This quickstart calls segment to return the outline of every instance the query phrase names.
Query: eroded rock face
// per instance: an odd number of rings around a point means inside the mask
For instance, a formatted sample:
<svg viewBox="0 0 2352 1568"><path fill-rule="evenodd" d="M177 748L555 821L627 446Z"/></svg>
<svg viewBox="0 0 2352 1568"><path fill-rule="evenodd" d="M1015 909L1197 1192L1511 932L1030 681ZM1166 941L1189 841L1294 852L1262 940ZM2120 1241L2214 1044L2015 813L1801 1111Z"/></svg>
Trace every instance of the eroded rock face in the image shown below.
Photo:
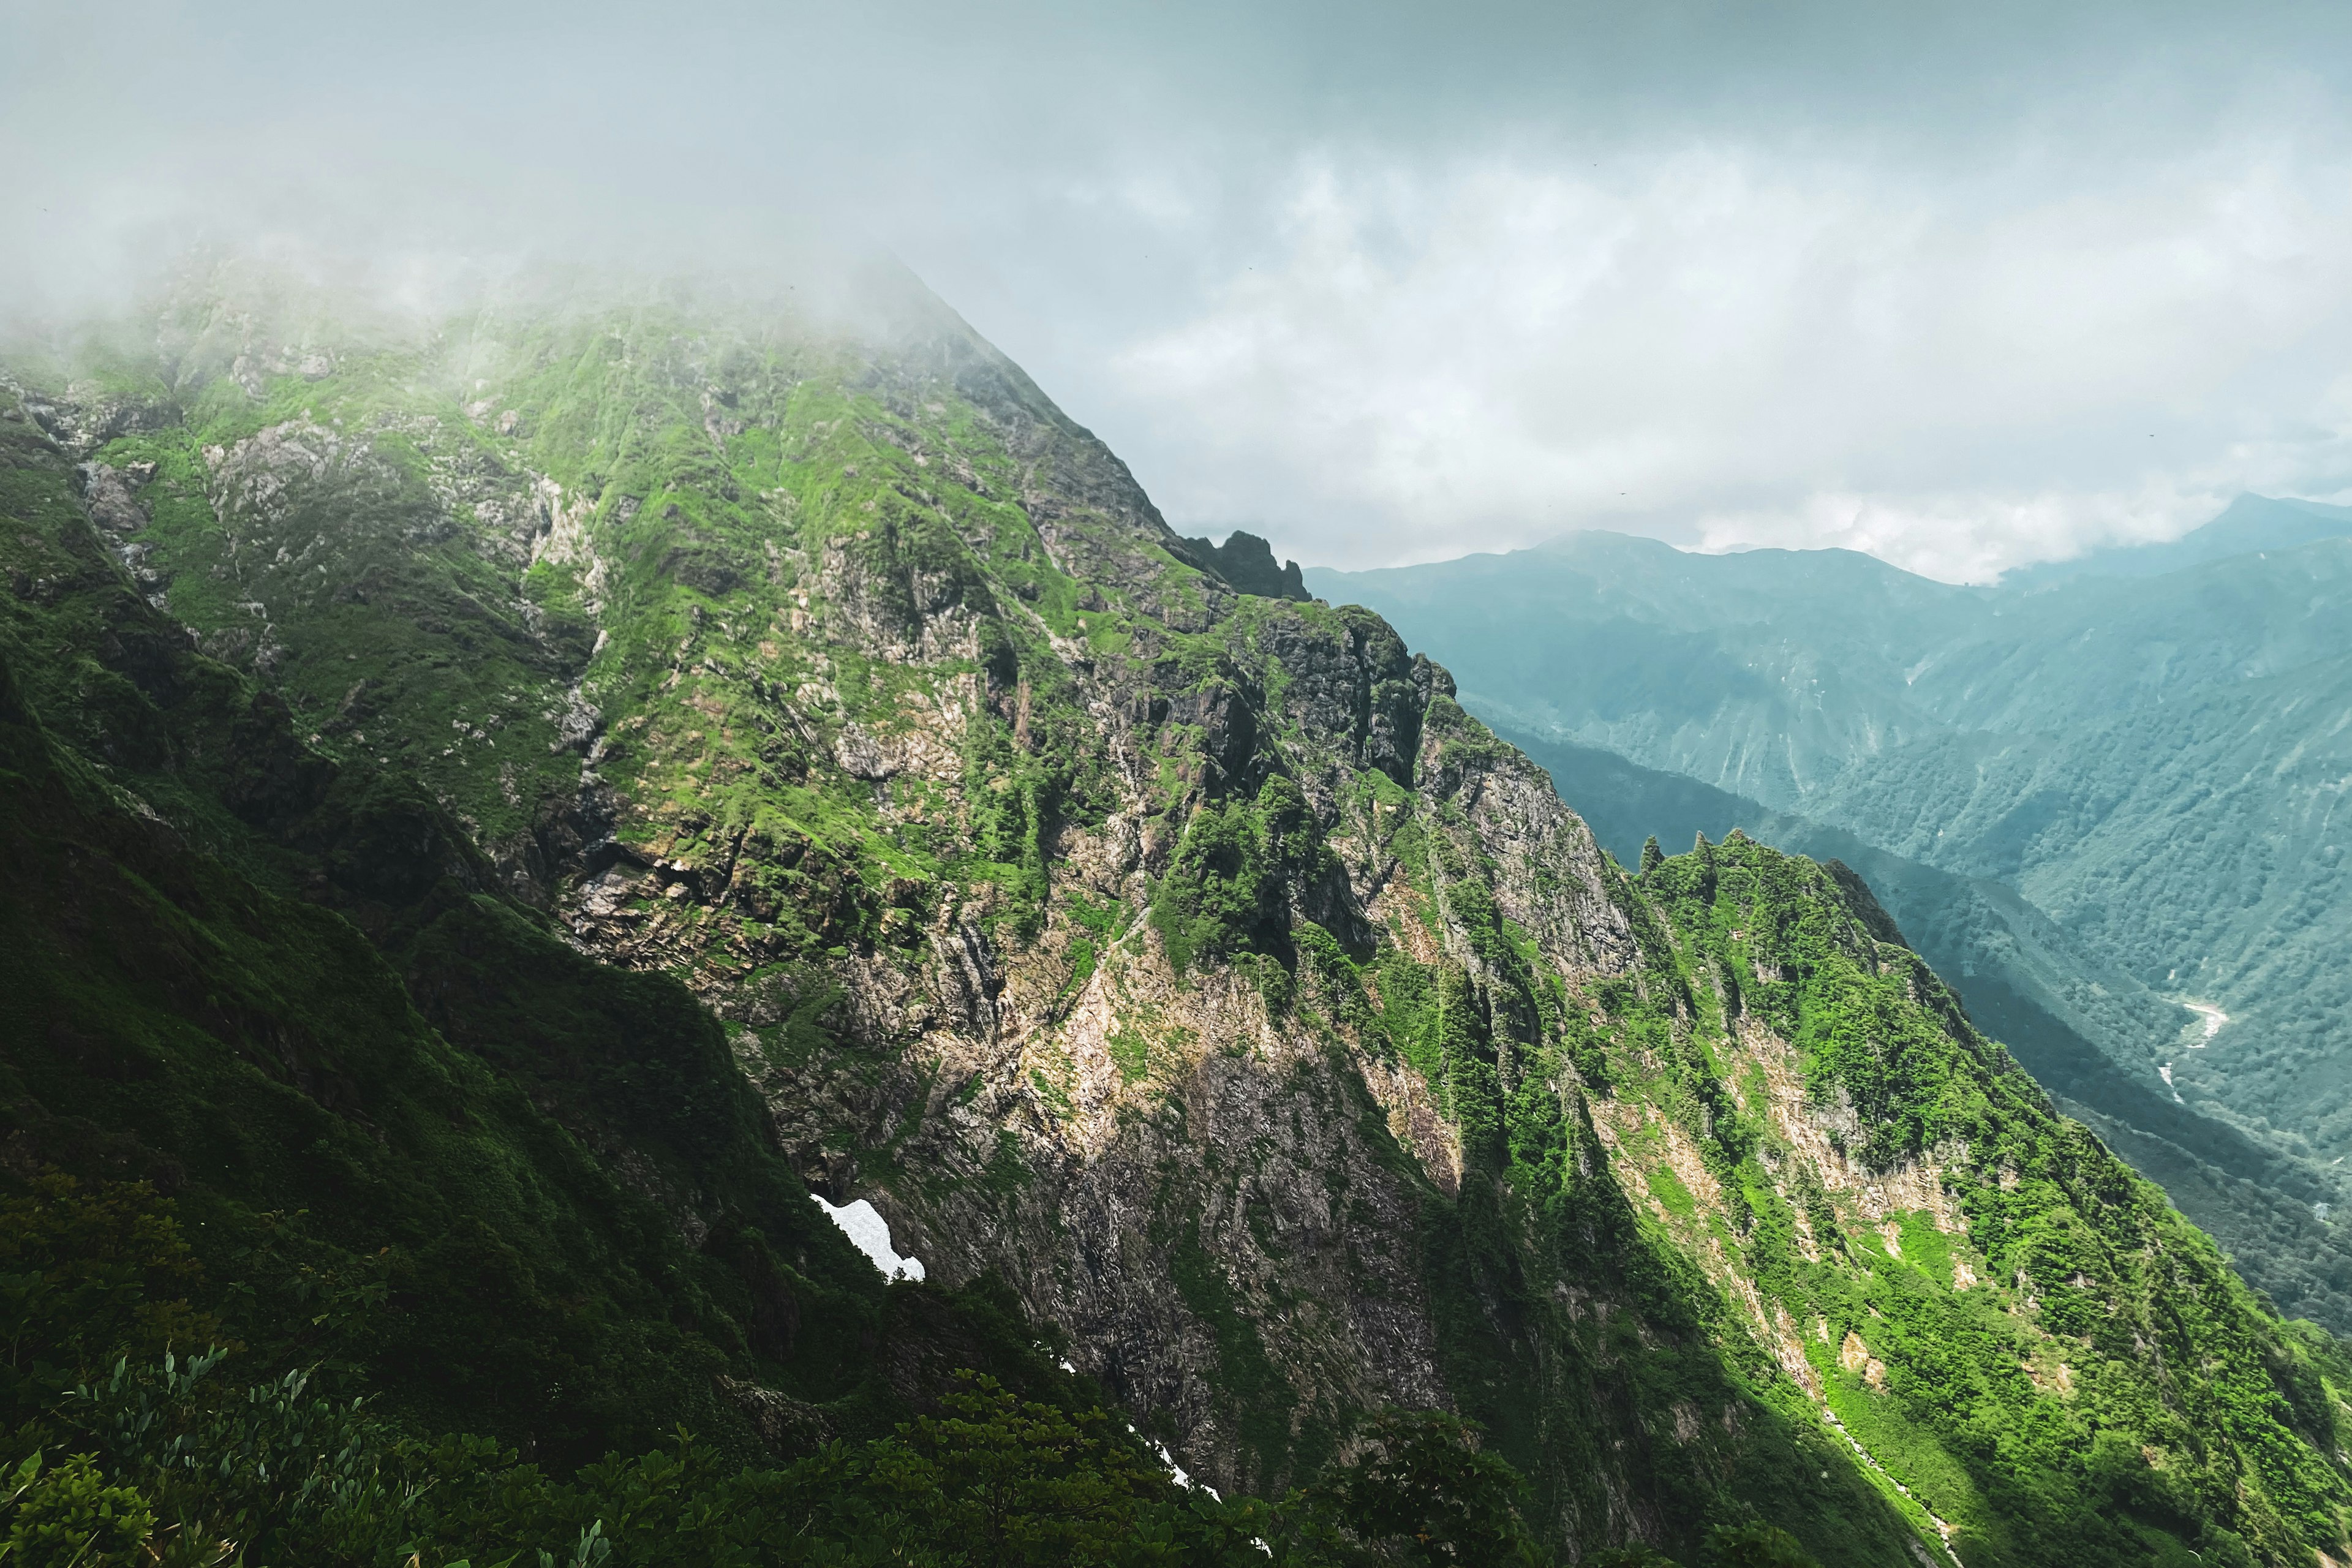
<svg viewBox="0 0 2352 1568"><path fill-rule="evenodd" d="M90 462L77 465L76 473L92 523L117 535L134 533L146 527L149 520L145 506L138 500L137 491L154 478L154 463L131 463L119 468L101 463Z"/></svg>
<svg viewBox="0 0 2352 1568"><path fill-rule="evenodd" d="M570 690L551 745L589 752L612 813L600 847L567 802L549 820L533 875L550 880L577 941L614 962L679 972L738 1032L738 1055L773 1108L779 1137L820 1191L871 1197L942 1281L999 1272L1073 1335L1073 1352L1219 1485L1277 1486L1329 1449L1356 1413L1382 1405L1457 1405L1423 1235L1470 1168L1447 1092L1378 1028L1348 1020L1349 978L1322 972L1297 942L1334 943L1343 967L1392 947L1457 982L1507 1067L1542 1040L1536 1003L1493 951L1498 919L1517 922L1561 979L1632 973L1640 963L1595 846L1541 776L1454 708L1450 679L1367 613L1239 595L1190 568L1123 470L1052 417L1010 394L977 410L1006 439L1013 476L989 480L976 458L916 430L887 442L920 468L840 507L850 531L814 536L811 500L765 500L767 517L796 521L762 548L774 609L749 608L750 580L688 582L700 598L659 682L677 702L659 710L595 675ZM1019 819L992 856L1009 869L1031 855L1035 881L871 871L833 834L759 812L724 827L697 795L654 797L664 759L708 755L714 734L764 737L731 776L832 793L888 837L966 853L1001 816ZM1152 903L1201 812L1242 813L1265 868L1255 950L1180 972ZM637 513L572 507L549 480L536 553L593 573L604 610L643 591L617 534ZM1017 514L941 515L930 472L1016 497ZM728 626L750 625L754 657L734 667L714 657ZM844 690L845 668L892 670L885 700ZM1259 816L1277 780L1294 786L1305 816ZM676 581L680 546L666 542L635 558ZM752 549L699 521L696 535L745 561ZM314 431L275 437L328 460Z"/></svg>
<svg viewBox="0 0 2352 1568"><path fill-rule="evenodd" d="M1543 1027L1486 951L1496 915L1520 924L1561 979L1633 973L1640 962L1593 840L1536 771L1459 713L1444 675L1363 614L1284 604L1213 624L1213 655L1139 617L1128 657L1108 660L1075 639L1037 639L1057 668L952 674L960 650L1024 630L1025 599L983 593L984 577L909 570L887 539L867 557L836 550L815 594L859 655L939 672L882 715L838 719L788 698L801 726L833 737L820 762L871 793L884 821L945 809L958 830L977 813L958 793L992 785L965 766L976 726L1030 755L1041 687L1058 688L1055 746L1103 763L1098 827L1065 824L1039 842L1050 891L1035 934L1020 935L993 885L908 887L861 912L851 879L823 896L824 850L763 837L727 845L718 864L656 853L647 867L617 862L581 884L569 904L584 941L619 961L678 967L742 1033L739 1055L775 1110L780 1138L821 1190L871 1197L940 1280L999 1272L1074 1336L1072 1355L1173 1441L1186 1464L1221 1486L1276 1486L1335 1441L1356 1413L1383 1405L1454 1406L1420 1240L1431 1201L1462 1192L1465 1157L1442 1089L1377 1033L1339 1024L1344 1001L1308 964L1180 973L1146 911L1195 810L1246 805L1276 776L1297 780L1328 856L1291 875L1276 896L1289 921L1360 955L1402 942L1428 966L1459 972L1473 1003L1533 1049ZM734 954L761 952L768 872L792 879L830 930L872 929L872 946L783 978L740 979ZM839 1044L795 1050L784 1020L821 1023Z"/></svg>
<svg viewBox="0 0 2352 1568"><path fill-rule="evenodd" d="M166 428L177 421L178 409L166 401L106 390L89 383L71 383L60 395L49 396L29 392L11 381L0 381L18 393L25 414L72 456L84 457L124 436Z"/></svg>
<svg viewBox="0 0 2352 1568"><path fill-rule="evenodd" d="M100 462L84 462L75 466L74 476L92 526L105 537L110 550L150 604L160 604L170 576L156 567L152 543L138 537L151 522L148 504L141 498L141 491L154 479L157 466L152 462L129 462L119 468Z"/></svg>

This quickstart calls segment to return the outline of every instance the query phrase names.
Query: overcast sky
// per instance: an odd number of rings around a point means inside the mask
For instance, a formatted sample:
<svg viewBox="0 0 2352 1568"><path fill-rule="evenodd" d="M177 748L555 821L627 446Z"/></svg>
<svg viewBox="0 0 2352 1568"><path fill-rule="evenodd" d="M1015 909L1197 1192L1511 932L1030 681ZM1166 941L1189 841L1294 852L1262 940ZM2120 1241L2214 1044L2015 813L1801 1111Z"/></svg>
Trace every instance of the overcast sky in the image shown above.
<svg viewBox="0 0 2352 1568"><path fill-rule="evenodd" d="M120 288L152 255L201 234L286 235L373 255L539 254L668 265L749 265L797 225L889 247L1118 452L1186 532L1249 526L1307 563L1354 566L1438 558L1603 525L1706 546L1845 544L1956 581L2110 541L2178 534L2244 489L2328 499L2352 485L2352 5L111 5L0 4L0 289L66 309Z"/></svg>

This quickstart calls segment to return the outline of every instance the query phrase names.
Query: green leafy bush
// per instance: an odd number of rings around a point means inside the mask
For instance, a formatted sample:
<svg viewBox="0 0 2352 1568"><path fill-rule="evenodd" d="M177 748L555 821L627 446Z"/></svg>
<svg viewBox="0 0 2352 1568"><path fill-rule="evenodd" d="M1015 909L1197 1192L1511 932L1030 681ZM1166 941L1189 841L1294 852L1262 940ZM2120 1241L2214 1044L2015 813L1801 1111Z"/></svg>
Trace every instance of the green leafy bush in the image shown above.
<svg viewBox="0 0 2352 1568"><path fill-rule="evenodd" d="M5 1500L6 1534L0 1545L0 1560L26 1568L125 1568L138 1561L154 1528L155 1517L137 1489L108 1484L89 1454L74 1455L57 1465L44 1468L44 1455L36 1450L15 1468Z"/></svg>
<svg viewBox="0 0 2352 1568"><path fill-rule="evenodd" d="M564 1477L481 1436L422 1436L356 1398L326 1396L310 1368L236 1382L231 1351L131 1352L163 1327L205 1321L177 1291L199 1287L169 1203L141 1184L83 1184L51 1175L0 1203L0 1226L25 1277L103 1284L85 1324L58 1313L58 1294L23 1283L0 1300L0 1331L23 1356L52 1370L49 1386L20 1379L12 1413L20 1451L1 1521L7 1560L47 1568L213 1568L227 1563L435 1568L763 1568L775 1564L913 1568L1234 1568L1272 1561L1302 1568L1528 1561L1517 1474L1450 1416L1389 1412L1365 1429L1357 1458L1276 1504L1183 1489L1132 1429L1106 1411L1022 1397L993 1376L965 1370L937 1405L882 1438L831 1442L790 1466L751 1465L684 1432L636 1456L611 1454ZM111 1362L89 1372L87 1362L111 1334ZM47 1466L43 1451L63 1447L73 1456ZM85 1369L59 1381L56 1357Z"/></svg>
<svg viewBox="0 0 2352 1568"><path fill-rule="evenodd" d="M1703 1561L1709 1568L1819 1568L1812 1558L1804 1552L1795 1538L1783 1530L1761 1522L1719 1528L1707 1534Z"/></svg>
<svg viewBox="0 0 2352 1568"><path fill-rule="evenodd" d="M1268 779L1252 803L1211 801L1194 810L1168 870L1154 889L1150 917L1178 973L1250 952L1276 958L1286 967L1296 963L1288 901L1291 888L1311 881L1324 857L1320 830L1296 782L1279 774Z"/></svg>

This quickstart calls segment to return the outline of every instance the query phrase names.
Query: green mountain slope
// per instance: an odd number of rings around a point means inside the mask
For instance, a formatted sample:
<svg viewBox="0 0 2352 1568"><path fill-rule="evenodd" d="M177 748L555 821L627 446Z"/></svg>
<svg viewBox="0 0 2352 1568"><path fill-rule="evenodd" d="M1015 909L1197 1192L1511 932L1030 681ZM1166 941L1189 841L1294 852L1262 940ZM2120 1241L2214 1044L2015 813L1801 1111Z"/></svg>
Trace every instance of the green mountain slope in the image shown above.
<svg viewBox="0 0 2352 1568"><path fill-rule="evenodd" d="M1531 763L1464 712L1449 679L1372 614L1245 591L1164 524L1119 462L934 300L883 279L854 319L665 291L376 327L231 275L117 337L101 331L12 367L9 662L21 673L23 778L78 779L79 805L26 808L31 861L131 821L171 837L170 866L255 911L185 965L209 987L141 1006L196 1016L189 1063L234 1058L248 1034L298 1042L226 1089L173 1079L96 1118L195 1170L233 1099L294 1094L341 1131L273 1138L289 1181L311 1179L320 1137L419 1185L412 1204L313 1184L320 1227L358 1258L376 1213L417 1214L418 1249L495 1191L456 1155L501 1160L545 1214L482 1223L552 1259L572 1215L612 1281L542 1291L595 1319L626 1368L761 1443L775 1400L845 1433L922 1396L928 1374L975 1363L1051 1384L1012 1302L1067 1332L1067 1356L1204 1479L1271 1492L1318 1473L1383 1405L1456 1410L1528 1477L1527 1517L1562 1556L1643 1540L1691 1562L1710 1525L1770 1520L1827 1563L2299 1563L2345 1550L2351 1507L2334 1343L2277 1319L2199 1235L1981 1035L1856 879L1737 839L1626 875ZM131 1048L144 971L71 931L143 928L114 919L22 929L13 956L56 1017L10 1042L35 1120L82 1063ZM260 1020L366 999L390 1034L351 1040L357 1100L326 1089L297 1035L215 1020L218 996L268 994ZM936 1287L862 1278L782 1168L834 1198L869 1197ZM536 1422L536 1404L383 1356L356 1363L431 1422ZM386 1088L432 1068L461 1089L462 1118ZM205 1189L251 1211L291 1197L226 1169ZM783 1345L760 1296L782 1279L803 1325ZM476 1310L463 1259L424 1316ZM209 708L142 674L151 657L210 694ZM500 1305L519 1333L544 1326L530 1298Z"/></svg>
<svg viewBox="0 0 2352 1568"><path fill-rule="evenodd" d="M2352 759L2341 721L2352 701L2352 656L2334 656L2270 676L2196 687L2106 719L2020 735L1966 735L1901 751L1823 790L1818 808L1898 853L1924 854L1965 873L2002 878L2154 987L2217 1002L2236 1020L2210 1047L2171 1055L2177 1082L2250 1123L2290 1133L2304 1152L2332 1162L2352 1131L2344 1031L2352 1025L2352 992L2336 959L2347 908L2336 811ZM2340 553L2352 565L2352 546L2312 546Z"/></svg>
<svg viewBox="0 0 2352 1568"><path fill-rule="evenodd" d="M2060 927L2079 953L2059 966L2128 1004L2117 1027L2086 1033L2141 1096L2153 1086L2206 1119L2206 1131L2163 1131L2124 1098L2086 1097L2112 1131L2167 1173L2259 1282L2299 1310L2344 1327L2346 1274L2305 1224L2286 1222L2278 1198L2309 1205L2315 1226L2344 1204L2345 1033L2352 1010L2333 951L2347 936L2336 837L2352 620L2345 601L2352 539L2307 537L2341 527L2330 509L2247 502L2181 546L2196 555L2252 542L2248 551L2156 576L2125 569L1993 591L1949 589L1836 551L1701 557L1611 535L1577 536L1543 550L1387 573L1308 575L1317 591L1380 607L1459 670L1469 703L1517 732L1612 752L1638 765L1714 786L1968 880L2002 883ZM2238 1178L2250 1173L2231 1151L2250 1136L2272 1151L2271 1198L2188 1175L2149 1133ZM2209 1042L2183 1014L2150 1005L2156 996L2216 1006L2232 1021Z"/></svg>
<svg viewBox="0 0 2352 1568"><path fill-rule="evenodd" d="M2352 1239L2315 1215L2315 1205L2333 1202L2340 1190L2310 1163L2184 1103L2156 1069L2179 1053L2179 1013L2000 881L1952 873L1879 849L1857 836L1674 775L1641 768L1610 752L1502 731L1549 772L1604 845L1632 864L1648 836L1680 844L1699 834L1720 839L1737 829L1792 852L1845 864L1860 874L1913 945L1956 990L1978 1026L2004 1043L2067 1114L2091 1125L2140 1172L2158 1181L2185 1215L2223 1241L2240 1268L2293 1314L2332 1323L2352 1320ZM2168 1047L2161 1060L2147 1056L2150 1041Z"/></svg>
<svg viewBox="0 0 2352 1568"><path fill-rule="evenodd" d="M764 1452L761 1419L788 1406L809 1435L882 1432L954 1364L987 1365L1043 1385L1056 1374L992 1297L919 1301L884 1282L810 1203L713 1022L673 980L600 966L556 939L542 918L490 892L489 868L433 801L395 774L359 775L301 746L278 701L190 648L184 632L133 593L72 496L65 453L20 419L0 422L13 593L0 618L0 816L17 891L0 913L0 983L10 1000L0 1058L0 1109L16 1177L52 1166L89 1182L143 1180L175 1200L224 1330L260 1369L323 1363L344 1369L415 1426L491 1434L559 1466L661 1437L681 1421L739 1456Z"/></svg>

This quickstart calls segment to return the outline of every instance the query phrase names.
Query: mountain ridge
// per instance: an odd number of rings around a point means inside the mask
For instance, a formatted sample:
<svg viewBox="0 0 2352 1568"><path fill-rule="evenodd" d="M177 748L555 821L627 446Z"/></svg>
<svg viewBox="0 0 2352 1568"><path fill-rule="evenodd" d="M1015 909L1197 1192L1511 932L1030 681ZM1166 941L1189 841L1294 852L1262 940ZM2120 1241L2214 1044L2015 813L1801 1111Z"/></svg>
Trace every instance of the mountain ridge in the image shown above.
<svg viewBox="0 0 2352 1568"><path fill-rule="evenodd" d="M2286 548L2352 533L2352 508L2291 498L2263 497L2249 492L2233 499L2220 515L2174 541L2132 546L2109 546L2066 562L2042 563L2004 574L2000 585L2030 591L2085 576L2153 576L2261 550Z"/></svg>
<svg viewBox="0 0 2352 1568"><path fill-rule="evenodd" d="M1118 462L991 356L955 338L877 346L638 306L552 318L482 311L423 342L359 353L322 330L287 343L198 299L175 315L202 354L14 373L5 640L33 714L97 775L199 837L230 796L172 731L185 698L140 679L135 629L232 701L260 778L300 795L328 774L412 794L364 844L254 802L276 847L216 837L305 897L420 866L420 811L498 909L572 950L583 970L437 949L398 971L404 994L492 1080L528 1086L590 1060L565 1018L572 986L656 983L689 1013L652 1036L725 1051L791 1171L830 1198L869 1197L937 1284L886 1288L919 1363L1004 1317L992 1279L1189 1470L1223 1487L1277 1488L1316 1473L1385 1404L1456 1410L1528 1476L1529 1522L1563 1553L1644 1541L1686 1557L1710 1524L1774 1520L1827 1563L2285 1560L2343 1544L2352 1482L2342 1471L2332 1344L2277 1321L2190 1228L1988 1041L1855 881L1735 836L1632 876L1603 852L1542 771L1464 711L1449 676L1370 612L1245 593L1199 567ZM716 1261L735 1214L625 1123L584 1143L593 1165ZM748 1302L738 1416L814 1403L757 1340ZM530 970L552 989L535 1003L484 1012L499 974ZM417 933L352 906L377 953L407 953ZM871 1355L835 1337L829 1375L879 1375Z"/></svg>
<svg viewBox="0 0 2352 1568"><path fill-rule="evenodd" d="M1473 706L1516 732L1591 748L1741 796L1768 810L1851 833L1881 852L2011 887L2141 994L2219 1001L2235 1021L2210 1049L2150 1014L2134 1037L2109 1036L2100 1047L2142 1089L2158 1074L2203 1116L2263 1142L2297 1168L2281 1190L2336 1210L2342 1089L2327 1032L2347 1016L2327 950L2336 858L2330 810L2342 745L2327 721L2344 703L2346 539L2324 538L2151 577L2091 577L2029 592L1953 589L1825 552L1810 580L1804 555L1698 557L1650 546L1617 578L1527 556L1507 584L1486 565L1476 594L1439 573L1363 578L1309 572L1318 590L1343 599L1357 590L1450 659ZM2233 1220L2202 1181L2191 1201L2266 1287L2341 1323L2342 1269L2316 1278L2263 1201ZM1746 597L1744 621L1717 616L1714 599Z"/></svg>
<svg viewBox="0 0 2352 1568"><path fill-rule="evenodd" d="M2190 1026L2180 1009L2084 947L2010 887L1987 879L1968 879L1888 853L1856 836L1673 775L1639 768L1616 755L1498 729L1548 770L1606 845L1624 861L1636 862L1645 836L1679 841L1696 833L1719 839L1737 829L1791 852L1849 864L1864 877L1911 942L1954 987L1980 1027L2006 1044L2066 1114L2091 1126L2141 1173L2160 1183L2181 1211L2211 1234L2249 1237L2252 1256L2233 1256L2289 1310L2332 1321L2346 1315L2347 1244L2315 1215L2313 1205L2334 1203L2337 1188L2272 1143L2182 1104L2144 1050L2149 1037L2178 1041Z"/></svg>

